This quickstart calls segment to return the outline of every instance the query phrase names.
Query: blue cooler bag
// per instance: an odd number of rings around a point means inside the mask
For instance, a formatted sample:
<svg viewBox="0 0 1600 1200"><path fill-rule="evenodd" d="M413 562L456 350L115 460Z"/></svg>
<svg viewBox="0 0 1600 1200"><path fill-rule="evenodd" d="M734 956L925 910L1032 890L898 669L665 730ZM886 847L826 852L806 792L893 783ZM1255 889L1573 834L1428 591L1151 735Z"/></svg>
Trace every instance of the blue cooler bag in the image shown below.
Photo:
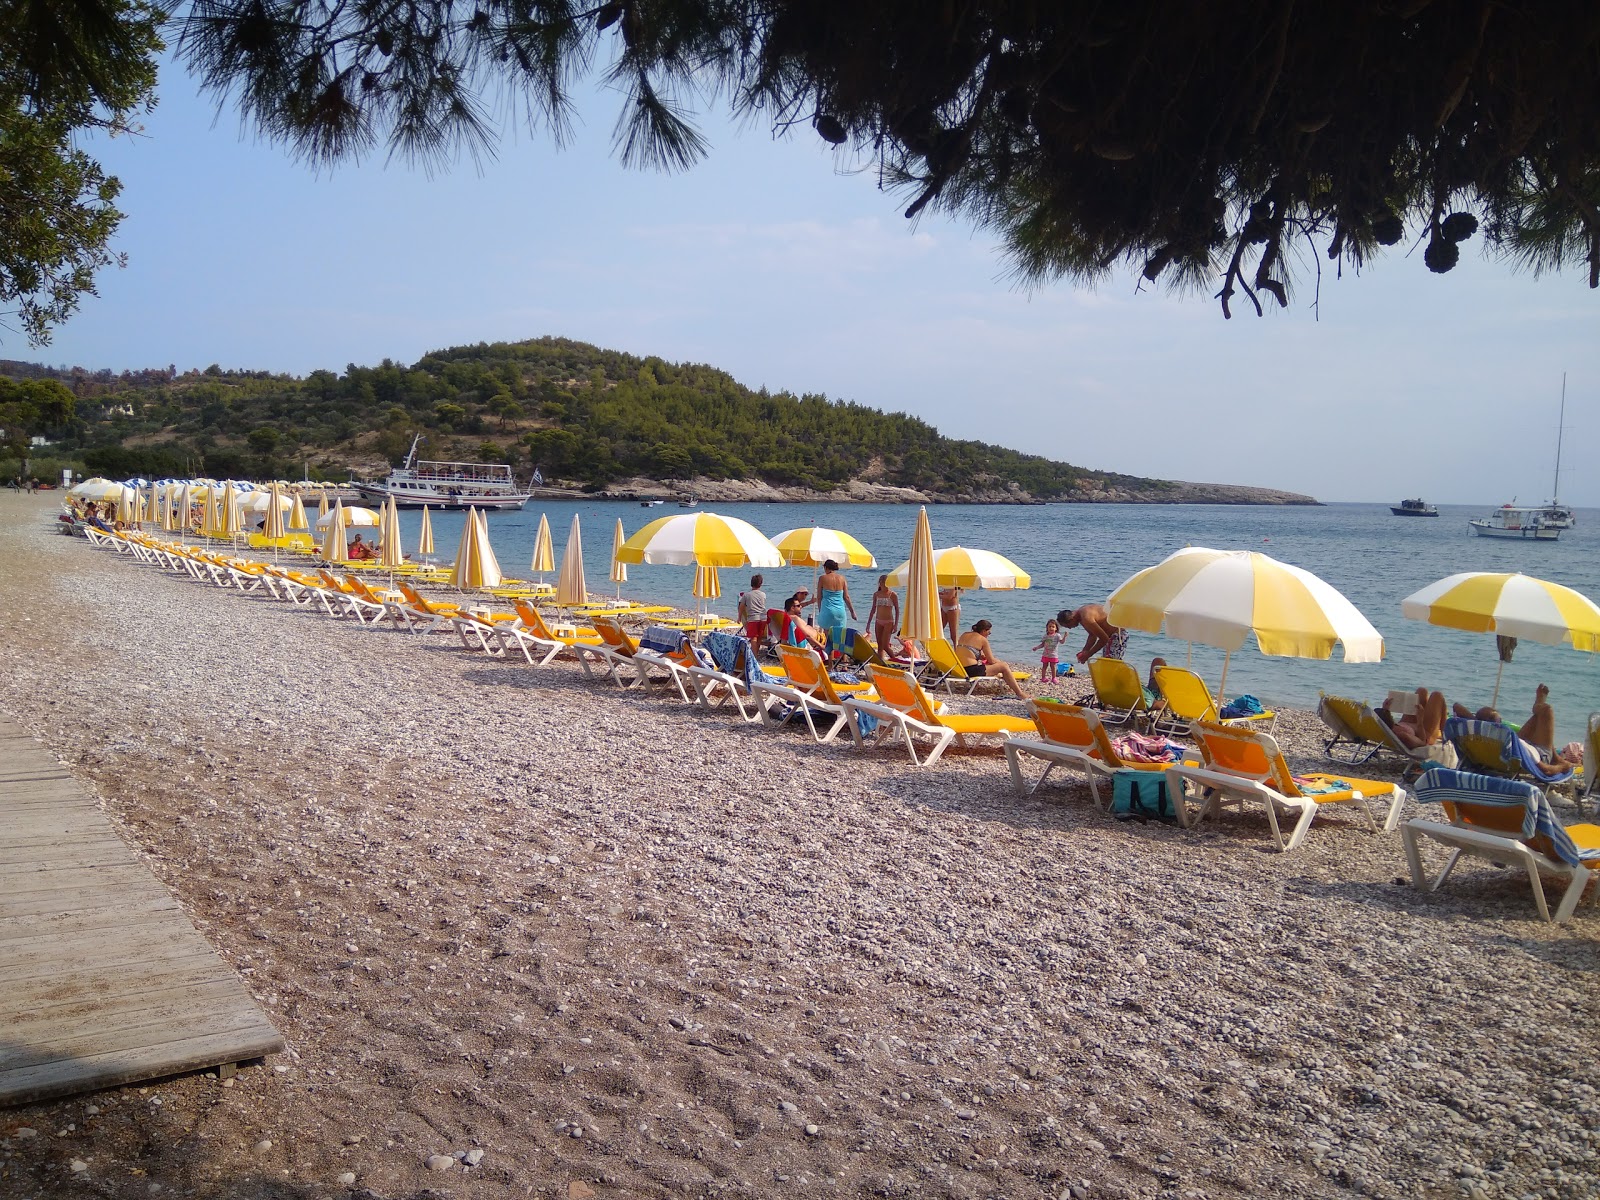
<svg viewBox="0 0 1600 1200"><path fill-rule="evenodd" d="M1117 770L1112 773L1112 797L1111 815L1120 820L1156 820L1171 821L1176 820L1176 814L1169 800L1165 772L1132 770Z"/></svg>

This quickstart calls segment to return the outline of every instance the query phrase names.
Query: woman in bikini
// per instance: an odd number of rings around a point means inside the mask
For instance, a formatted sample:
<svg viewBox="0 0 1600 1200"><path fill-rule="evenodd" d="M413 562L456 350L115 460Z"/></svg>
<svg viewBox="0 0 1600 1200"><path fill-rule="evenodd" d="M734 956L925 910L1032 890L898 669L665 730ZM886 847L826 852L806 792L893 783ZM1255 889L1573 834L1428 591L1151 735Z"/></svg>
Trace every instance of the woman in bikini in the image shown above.
<svg viewBox="0 0 1600 1200"><path fill-rule="evenodd" d="M880 575L877 589L873 594L868 624L872 630L880 655L886 660L892 656L892 640L900 618L898 594L888 586L888 575Z"/></svg>
<svg viewBox="0 0 1600 1200"><path fill-rule="evenodd" d="M974 624L971 631L960 636L955 643L956 653L964 668L969 679L995 677L1003 679L1007 686L1017 698L1027 700L1027 696L1021 689L1010 667L995 657L986 635L992 628L992 623L982 619Z"/></svg>

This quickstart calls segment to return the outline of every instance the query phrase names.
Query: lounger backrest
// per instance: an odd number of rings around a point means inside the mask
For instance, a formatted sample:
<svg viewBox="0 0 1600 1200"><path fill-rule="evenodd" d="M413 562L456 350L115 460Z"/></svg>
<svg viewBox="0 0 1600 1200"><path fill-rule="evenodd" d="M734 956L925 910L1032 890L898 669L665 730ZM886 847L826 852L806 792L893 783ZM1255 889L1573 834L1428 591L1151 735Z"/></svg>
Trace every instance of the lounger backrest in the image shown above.
<svg viewBox="0 0 1600 1200"><path fill-rule="evenodd" d="M398 584L399 589L408 602L419 608L426 608L426 604L423 598L411 584L402 580Z"/></svg>
<svg viewBox="0 0 1600 1200"><path fill-rule="evenodd" d="M939 719L923 689L909 672L893 668L869 665L864 669L873 683L881 701L887 707L898 710L915 720L932 725L940 724Z"/></svg>
<svg viewBox="0 0 1600 1200"><path fill-rule="evenodd" d="M513 603L514 609L523 623L536 637L549 641L556 640L545 623L539 610L522 598L514 598Z"/></svg>
<svg viewBox="0 0 1600 1200"><path fill-rule="evenodd" d="M1576 863L1582 854L1555 820L1543 791L1530 783L1434 767L1425 773L1416 784L1416 798L1420 803L1438 802L1453 824L1511 837L1555 861ZM1537 830L1530 835L1523 832L1531 827Z"/></svg>
<svg viewBox="0 0 1600 1200"><path fill-rule="evenodd" d="M823 685L825 674L822 670L820 660L809 647L795 647L781 642L777 648L788 680L796 690L815 695Z"/></svg>
<svg viewBox="0 0 1600 1200"><path fill-rule="evenodd" d="M1172 715L1180 719L1194 721L1217 721L1219 711L1207 685L1192 670L1168 666L1156 667L1155 676L1158 689L1164 698Z"/></svg>
<svg viewBox="0 0 1600 1200"><path fill-rule="evenodd" d="M1276 742L1270 735L1235 726L1226 726L1210 721L1197 721L1191 731L1209 768L1265 783L1285 796L1296 797L1301 794Z"/></svg>
<svg viewBox="0 0 1600 1200"><path fill-rule="evenodd" d="M1600 771L1600 712L1589 713L1584 748L1584 767L1592 781L1595 772Z"/></svg>
<svg viewBox="0 0 1600 1200"><path fill-rule="evenodd" d="M1098 701L1107 708L1140 710L1146 707L1142 685L1134 668L1123 660L1103 657L1092 658L1088 665L1090 675Z"/></svg>
<svg viewBox="0 0 1600 1200"><path fill-rule="evenodd" d="M965 668L954 646L949 640L941 638L927 638L920 641L930 664L937 671L965 676Z"/></svg>
<svg viewBox="0 0 1600 1200"><path fill-rule="evenodd" d="M1058 700L1040 698L1030 701L1033 718L1041 739L1048 743L1086 752L1100 758L1098 742L1095 736L1095 727L1101 723L1082 707Z"/></svg>
<svg viewBox="0 0 1600 1200"><path fill-rule="evenodd" d="M1368 725L1366 718L1371 715L1371 710L1359 702L1349 698L1323 694L1319 703L1325 723L1329 723L1329 716L1342 727L1341 733L1348 737L1370 742L1382 740L1381 735Z"/></svg>
<svg viewBox="0 0 1600 1200"><path fill-rule="evenodd" d="M1455 746L1463 761L1463 765L1490 774L1514 774L1519 772L1521 765L1519 761L1508 757L1506 750L1506 727L1497 723L1452 717L1447 719L1444 732L1449 741Z"/></svg>
<svg viewBox="0 0 1600 1200"><path fill-rule="evenodd" d="M597 616L593 620L593 624L606 646L622 654L631 656L637 648L637 643L613 618Z"/></svg>

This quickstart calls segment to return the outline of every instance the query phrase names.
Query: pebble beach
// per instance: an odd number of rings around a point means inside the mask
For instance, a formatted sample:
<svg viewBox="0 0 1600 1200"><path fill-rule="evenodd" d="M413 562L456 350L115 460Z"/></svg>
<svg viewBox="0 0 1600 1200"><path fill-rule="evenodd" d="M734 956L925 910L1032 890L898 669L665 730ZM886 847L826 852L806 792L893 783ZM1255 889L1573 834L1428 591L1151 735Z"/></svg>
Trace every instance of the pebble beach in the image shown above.
<svg viewBox="0 0 1600 1200"><path fill-rule="evenodd" d="M1524 874L1468 861L1436 895L1410 887L1400 841L1349 814L1320 815L1303 847L1279 855L1263 818L1229 814L1196 830L1116 822L1096 809L1078 776L1019 798L998 752L952 752L926 770L891 746L863 752L685 706L670 689L620 691L561 659L544 668L467 652L452 635L421 637L178 577L54 532L58 499L0 493L0 706L68 765L277 1025L291 1049L226 1081L209 1073L0 1112L0 1196L477 1197L932 1197L1055 1200L1264 1197L1590 1198L1600 1193L1600 912L1588 898L1565 926L1539 922ZM1287 711L1274 732L1297 771L1326 769L1316 716ZM1379 758L1360 772L1397 777L1399 762ZM1021 707L955 699L958 712ZM1086 678L1048 694L1087 695Z"/></svg>

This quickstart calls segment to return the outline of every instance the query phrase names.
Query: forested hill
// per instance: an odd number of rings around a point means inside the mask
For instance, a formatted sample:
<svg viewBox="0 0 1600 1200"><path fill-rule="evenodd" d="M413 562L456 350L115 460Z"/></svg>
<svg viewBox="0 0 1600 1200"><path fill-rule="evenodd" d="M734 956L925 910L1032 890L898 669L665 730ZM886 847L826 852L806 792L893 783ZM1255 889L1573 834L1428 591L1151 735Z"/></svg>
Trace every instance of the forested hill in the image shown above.
<svg viewBox="0 0 1600 1200"><path fill-rule="evenodd" d="M539 466L546 481L597 490L624 480L750 480L829 493L855 481L914 489L945 498L1084 499L1128 492L1147 499L1186 498L1162 481L1101 473L983 443L944 438L924 420L820 396L753 391L713 367L640 357L548 336L524 342L469 345L430 353L409 368L386 360L379 366L316 371L303 378L212 367L179 375L172 368L116 375L0 361L0 377L60 379L77 397L70 423L51 432L50 453L111 477L205 474L217 477L299 477L305 463L324 478L377 474L403 458L415 431L426 435L423 457L512 463L521 478Z"/></svg>

